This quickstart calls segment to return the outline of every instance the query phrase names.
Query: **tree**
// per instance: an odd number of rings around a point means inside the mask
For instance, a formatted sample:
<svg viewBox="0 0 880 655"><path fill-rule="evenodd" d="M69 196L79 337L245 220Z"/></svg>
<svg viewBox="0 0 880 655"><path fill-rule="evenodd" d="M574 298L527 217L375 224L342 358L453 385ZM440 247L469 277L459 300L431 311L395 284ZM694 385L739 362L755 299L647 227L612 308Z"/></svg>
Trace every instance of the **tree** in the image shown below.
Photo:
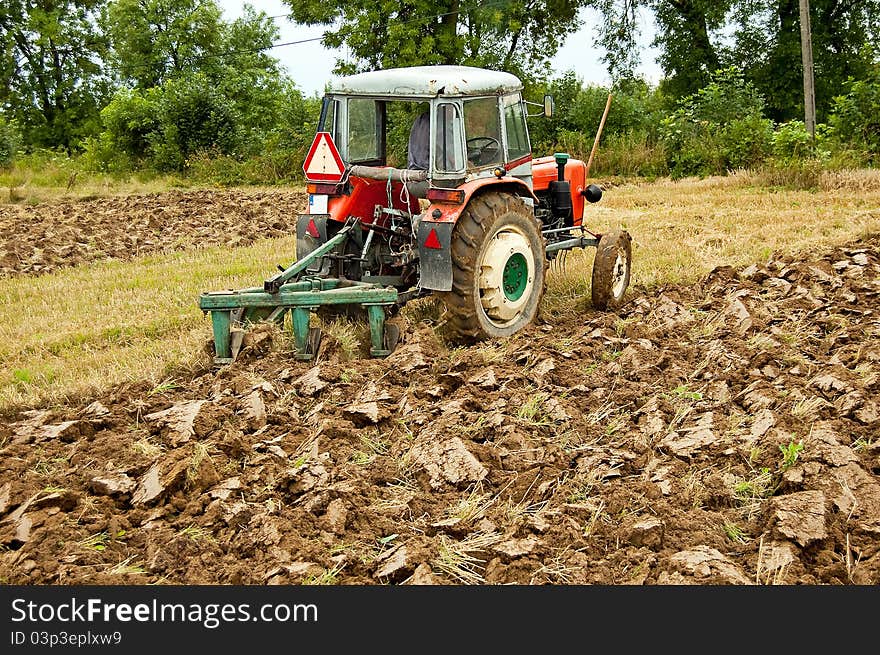
<svg viewBox="0 0 880 655"><path fill-rule="evenodd" d="M607 50L604 59L614 79L631 77L639 60L638 41L640 11L652 12L659 30L652 45L660 47L659 61L665 74L664 90L674 97L681 97L694 92L706 84L714 71L721 66L721 57L712 34L725 24L725 18L733 0L586 0L586 4L598 10L605 19L600 31L599 43Z"/></svg>
<svg viewBox="0 0 880 655"><path fill-rule="evenodd" d="M659 30L654 43L662 49L659 60L665 75L662 88L672 97L684 97L703 87L715 71L732 65L746 72L747 77L765 97L768 115L779 122L803 115L802 67L798 0L586 0L587 4L600 10L604 18L599 41L607 50L606 62L615 78L630 76L638 60L637 17L639 10L652 11ZM877 46L880 0L810 0L816 85L817 111L821 120L827 113L833 98L844 90L844 85L851 76L859 80L868 74L873 58L869 45Z"/></svg>
<svg viewBox="0 0 880 655"><path fill-rule="evenodd" d="M733 0L671 0L653 2L659 31L654 43L661 48L659 61L666 75L663 86L665 92L674 97L681 97L694 93L709 83L715 71L722 67L723 56L717 38L713 40L713 34L725 25L725 18Z"/></svg>
<svg viewBox="0 0 880 655"><path fill-rule="evenodd" d="M110 39L112 64L124 83L145 89L161 85L169 79L188 74L201 73L218 82L223 82L240 71L250 76L252 82L262 83L267 78L278 78L278 61L267 52L278 36L277 27L264 12L256 12L251 5L245 5L244 16L232 22L223 21L221 9L214 0L114 0L109 5L103 20L104 28ZM253 73L258 72L262 80L254 80Z"/></svg>
<svg viewBox="0 0 880 655"><path fill-rule="evenodd" d="M734 18L737 27L736 44L730 56L749 73L749 77L766 98L768 115L779 122L803 117L803 98L799 6L799 0L740 0ZM880 0L810 0L810 6L815 77L817 115L820 121L826 119L834 97L843 92L848 78L862 79L870 73L873 57L868 45L876 36L877 23L880 18Z"/></svg>
<svg viewBox="0 0 880 655"><path fill-rule="evenodd" d="M291 150L300 148L302 121L294 127L289 122L306 103L292 81L280 72L278 61L269 53L278 36L277 27L268 16L246 4L242 18L225 22L215 0L116 0L110 4L102 22L110 37L114 67L122 87L102 113L105 130L91 148L98 164L112 169L145 164L164 170L184 170L192 156L206 150L238 159L251 155L262 155L269 149Z"/></svg>
<svg viewBox="0 0 880 655"><path fill-rule="evenodd" d="M84 136L96 131L98 113L110 91L110 82L101 63L106 52L106 41L97 28L98 16L106 0L5 0L0 6L0 75L3 83L0 87L0 101L5 112L16 120L22 131L25 145L74 148Z"/></svg>
<svg viewBox="0 0 880 655"><path fill-rule="evenodd" d="M579 26L578 10L583 0L488 0L482 3L463 3L459 0L385 0L377 4L374 0L284 0L291 8L291 20L308 25L338 25L324 33L323 45L333 48L347 46L353 61L338 60L335 71L341 74L403 66L442 64L472 65L504 70L533 79L549 71L549 63L566 36Z"/></svg>

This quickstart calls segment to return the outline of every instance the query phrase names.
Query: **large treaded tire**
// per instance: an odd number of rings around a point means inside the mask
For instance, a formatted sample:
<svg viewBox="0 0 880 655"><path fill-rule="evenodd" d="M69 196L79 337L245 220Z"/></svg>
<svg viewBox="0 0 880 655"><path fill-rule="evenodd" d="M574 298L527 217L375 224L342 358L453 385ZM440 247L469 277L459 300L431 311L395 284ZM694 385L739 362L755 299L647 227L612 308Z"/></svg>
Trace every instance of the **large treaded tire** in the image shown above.
<svg viewBox="0 0 880 655"><path fill-rule="evenodd" d="M621 305L631 277L631 236L624 230L613 230L601 236L597 248L592 273L591 289L592 305L599 310L615 309Z"/></svg>
<svg viewBox="0 0 880 655"><path fill-rule="evenodd" d="M537 316L544 289L548 263L539 221L525 203L512 193L486 192L471 199L467 207L459 218L452 234L453 285L451 291L438 293L445 305L449 316L447 327L450 338L461 343L471 343L487 338L509 337L530 324ZM490 244L500 236L513 235L525 254L514 273L522 271L523 261L527 262L529 274L524 291L515 290L513 294L520 293L515 304L520 305L512 317L501 319L491 317L484 306L486 289L481 289L484 259L488 253L496 253L499 246ZM504 265L504 273L508 272L508 266Z"/></svg>

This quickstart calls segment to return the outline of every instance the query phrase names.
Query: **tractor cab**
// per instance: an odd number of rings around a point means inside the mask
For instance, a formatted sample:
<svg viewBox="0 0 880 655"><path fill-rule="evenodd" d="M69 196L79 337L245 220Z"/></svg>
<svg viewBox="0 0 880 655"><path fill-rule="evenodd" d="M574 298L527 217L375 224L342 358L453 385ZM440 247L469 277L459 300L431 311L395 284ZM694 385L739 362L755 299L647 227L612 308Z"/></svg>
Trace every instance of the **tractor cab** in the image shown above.
<svg viewBox="0 0 880 655"><path fill-rule="evenodd" d="M424 172L423 184L410 184L410 191L425 198L429 187L451 188L476 178L492 176L497 168L531 185L531 150L526 122L527 113L520 80L512 74L462 66L425 66L369 72L345 77L331 84L324 98L318 129L331 135L344 161L350 165L374 168L390 167Z"/></svg>

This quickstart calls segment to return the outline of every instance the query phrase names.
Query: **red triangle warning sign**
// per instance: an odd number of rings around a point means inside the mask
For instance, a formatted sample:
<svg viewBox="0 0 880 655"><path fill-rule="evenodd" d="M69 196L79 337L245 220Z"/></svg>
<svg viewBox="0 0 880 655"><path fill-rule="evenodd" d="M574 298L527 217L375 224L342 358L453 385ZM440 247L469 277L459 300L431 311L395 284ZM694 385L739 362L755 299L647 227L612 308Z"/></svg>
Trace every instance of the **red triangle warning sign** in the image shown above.
<svg viewBox="0 0 880 655"><path fill-rule="evenodd" d="M436 230L432 228L429 233L424 243L425 247L433 249L442 249Z"/></svg>
<svg viewBox="0 0 880 655"><path fill-rule="evenodd" d="M342 180L345 168L344 164L337 148L329 132L318 132L304 161L303 169L308 180L330 182L338 182Z"/></svg>

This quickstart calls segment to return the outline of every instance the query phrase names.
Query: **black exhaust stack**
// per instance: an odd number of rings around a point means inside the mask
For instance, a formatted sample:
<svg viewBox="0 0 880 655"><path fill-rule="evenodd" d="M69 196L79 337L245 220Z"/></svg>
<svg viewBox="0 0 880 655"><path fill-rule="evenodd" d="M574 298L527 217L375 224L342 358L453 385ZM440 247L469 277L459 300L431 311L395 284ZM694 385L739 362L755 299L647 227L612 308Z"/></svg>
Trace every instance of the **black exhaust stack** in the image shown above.
<svg viewBox="0 0 880 655"><path fill-rule="evenodd" d="M552 213L555 218L560 219L562 227L573 227L573 210L570 184L565 178L565 168L569 155L566 153L555 153L554 155L558 169L557 180L550 182L548 186L550 206Z"/></svg>

